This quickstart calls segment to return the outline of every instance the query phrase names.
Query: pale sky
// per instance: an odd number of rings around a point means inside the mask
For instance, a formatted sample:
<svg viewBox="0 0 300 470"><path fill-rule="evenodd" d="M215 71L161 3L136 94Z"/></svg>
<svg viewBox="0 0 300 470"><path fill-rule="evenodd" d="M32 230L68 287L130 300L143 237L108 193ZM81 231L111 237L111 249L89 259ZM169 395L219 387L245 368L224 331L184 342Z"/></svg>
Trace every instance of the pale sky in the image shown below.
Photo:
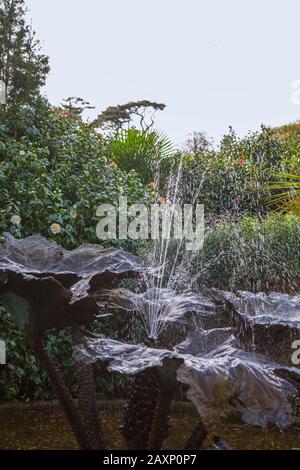
<svg viewBox="0 0 300 470"><path fill-rule="evenodd" d="M86 99L96 106L98 112L111 105L121 104L132 100L147 99L166 103L167 109L157 115L157 127L167 133L176 144L181 144L187 134L195 130L203 130L217 141L228 129L229 124L241 135L259 129L261 123L268 125L279 125L300 119L300 104L292 104L292 83L300 79L300 0L98 0L27 0L34 28L42 42L44 51L50 56L51 70L45 92L53 104L59 104L63 98L75 95Z"/></svg>

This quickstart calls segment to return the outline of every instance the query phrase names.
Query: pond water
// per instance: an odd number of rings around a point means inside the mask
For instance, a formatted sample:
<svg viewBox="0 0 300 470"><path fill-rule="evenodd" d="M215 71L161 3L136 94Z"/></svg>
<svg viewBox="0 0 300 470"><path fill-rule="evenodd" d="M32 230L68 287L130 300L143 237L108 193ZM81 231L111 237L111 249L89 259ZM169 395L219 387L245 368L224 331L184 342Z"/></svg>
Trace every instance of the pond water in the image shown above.
<svg viewBox="0 0 300 470"><path fill-rule="evenodd" d="M58 410L30 411L0 414L0 449L13 449L22 450L45 449L69 450L78 448L62 412ZM295 426L290 430L282 432L274 428L263 430L243 424L231 422L222 426L218 432L233 449L240 449L244 450L259 449L273 450L278 449L300 449L300 427ZM163 448L171 450L182 449L182 445L189 436L198 418L187 408L182 410L173 410L171 421L171 433ZM123 439L117 428L121 425L120 411L112 409L101 411L103 426L108 448L112 450L124 449ZM203 446L208 449L211 445L209 437Z"/></svg>

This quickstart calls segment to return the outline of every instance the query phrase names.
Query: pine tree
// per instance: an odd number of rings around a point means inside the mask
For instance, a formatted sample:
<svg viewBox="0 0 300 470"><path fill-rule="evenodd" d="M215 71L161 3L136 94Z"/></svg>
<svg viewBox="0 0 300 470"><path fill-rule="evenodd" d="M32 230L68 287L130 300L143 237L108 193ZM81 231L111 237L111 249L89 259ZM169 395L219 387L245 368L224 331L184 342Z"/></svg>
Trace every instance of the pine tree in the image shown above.
<svg viewBox="0 0 300 470"><path fill-rule="evenodd" d="M42 54L40 50L40 43L36 38L35 34L30 25L26 24L25 16L27 11L24 0L0 0L0 80L4 83L6 91L6 112L11 114L17 111L21 107L25 105L32 106L39 97L41 88L45 83L46 77L49 71L48 57Z"/></svg>

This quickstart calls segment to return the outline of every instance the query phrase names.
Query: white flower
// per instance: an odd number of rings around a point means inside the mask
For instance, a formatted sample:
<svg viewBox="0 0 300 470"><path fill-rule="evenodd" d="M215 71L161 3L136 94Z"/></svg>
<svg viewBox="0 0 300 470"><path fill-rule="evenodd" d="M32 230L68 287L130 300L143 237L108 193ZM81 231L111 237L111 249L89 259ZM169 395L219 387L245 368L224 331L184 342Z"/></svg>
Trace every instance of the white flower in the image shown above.
<svg viewBox="0 0 300 470"><path fill-rule="evenodd" d="M20 225L21 221L21 217L18 215L13 215L11 218L11 223L14 225Z"/></svg>
<svg viewBox="0 0 300 470"><path fill-rule="evenodd" d="M53 223L50 227L51 232L56 235L57 233L58 235L61 231L61 226L57 223Z"/></svg>
<svg viewBox="0 0 300 470"><path fill-rule="evenodd" d="M20 156L25 156L26 152L23 150L22 149L19 153Z"/></svg>
<svg viewBox="0 0 300 470"><path fill-rule="evenodd" d="M110 165L109 165L112 171L116 171L118 169L118 165L114 162L111 162Z"/></svg>
<svg viewBox="0 0 300 470"><path fill-rule="evenodd" d="M78 218L77 217L77 212L75 208L72 208L70 212L71 217L74 219Z"/></svg>

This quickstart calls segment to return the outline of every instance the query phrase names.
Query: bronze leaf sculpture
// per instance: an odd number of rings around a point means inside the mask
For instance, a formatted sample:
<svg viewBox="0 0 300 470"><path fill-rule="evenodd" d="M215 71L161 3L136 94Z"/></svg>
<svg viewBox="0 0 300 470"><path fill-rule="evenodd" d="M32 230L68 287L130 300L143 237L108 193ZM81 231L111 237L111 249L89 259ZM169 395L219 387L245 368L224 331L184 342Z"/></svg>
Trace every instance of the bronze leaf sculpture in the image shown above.
<svg viewBox="0 0 300 470"><path fill-rule="evenodd" d="M22 240L17 240L10 234L4 234L5 241L0 247L0 297L3 304L11 314L18 326L23 332L38 359L47 372L55 388L58 397L64 409L80 447L84 449L102 449L104 445L100 424L97 419L96 396L92 366L77 365L77 371L79 395L79 407L75 406L70 393L54 362L45 349L44 340L44 333L53 328L59 330L68 327L72 328L75 343L84 343L84 337L79 327L91 325L99 312L99 306L93 296L99 289L110 286L115 281L127 276L141 272L142 267L138 258L121 250L115 249L104 249L97 245L83 245L72 251L68 251L39 235L31 236Z"/></svg>

